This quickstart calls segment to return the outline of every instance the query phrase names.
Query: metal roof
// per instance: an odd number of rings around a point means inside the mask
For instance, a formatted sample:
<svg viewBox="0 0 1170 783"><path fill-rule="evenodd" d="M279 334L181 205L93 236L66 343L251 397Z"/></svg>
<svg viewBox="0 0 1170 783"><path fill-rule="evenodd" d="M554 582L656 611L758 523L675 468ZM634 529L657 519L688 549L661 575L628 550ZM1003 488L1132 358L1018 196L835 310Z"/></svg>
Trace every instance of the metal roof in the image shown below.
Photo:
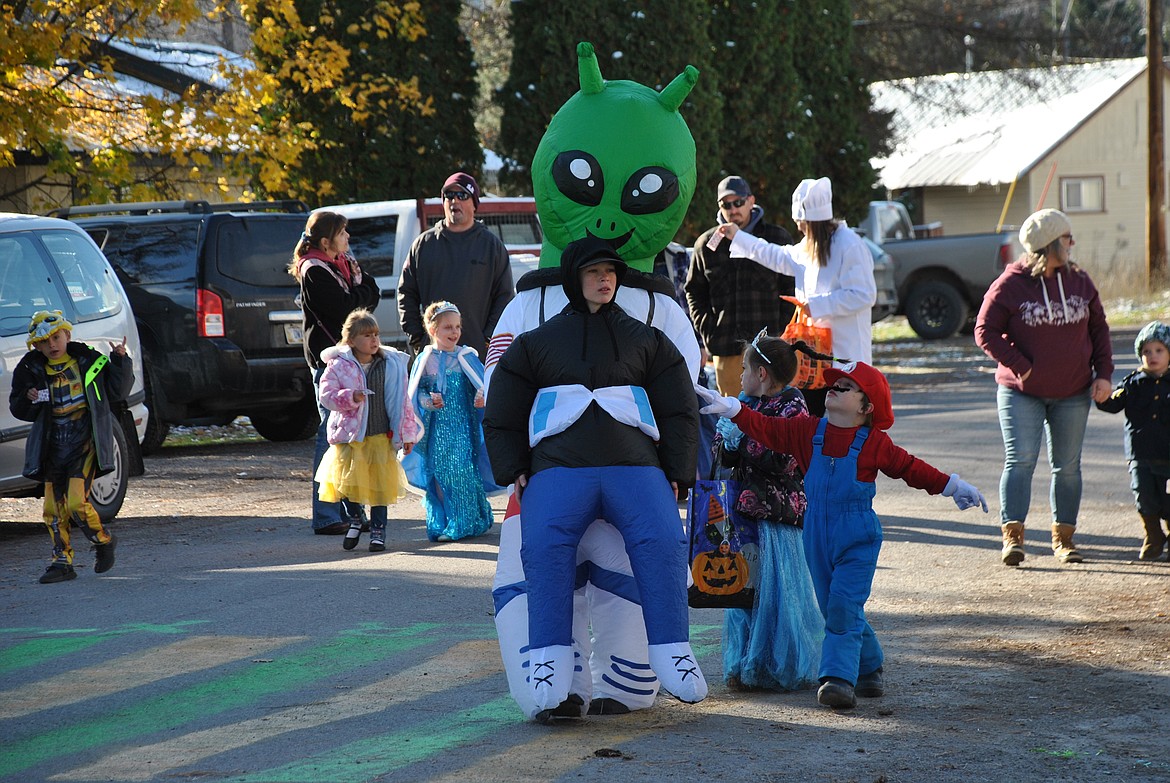
<svg viewBox="0 0 1170 783"><path fill-rule="evenodd" d="M873 109L892 113L891 156L871 159L882 185L889 190L930 186L971 186L1008 183L1028 170L1146 69L1145 57L1042 68L939 75L872 83Z"/></svg>

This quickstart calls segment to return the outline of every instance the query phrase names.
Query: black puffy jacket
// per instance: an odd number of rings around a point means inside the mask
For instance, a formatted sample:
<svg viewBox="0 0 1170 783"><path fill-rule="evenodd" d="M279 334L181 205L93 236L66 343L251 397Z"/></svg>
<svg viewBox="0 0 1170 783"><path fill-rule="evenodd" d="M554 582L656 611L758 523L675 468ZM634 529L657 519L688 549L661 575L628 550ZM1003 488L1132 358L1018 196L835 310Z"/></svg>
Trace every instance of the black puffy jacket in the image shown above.
<svg viewBox="0 0 1170 783"><path fill-rule="evenodd" d="M96 450L98 477L111 472L115 466L112 428L120 425L112 405L124 403L131 390L134 379L133 369L128 358L112 354L108 359L100 352L83 343L69 341L66 352L78 360L80 372L85 381L84 388ZM29 388L44 389L48 388L47 359L43 354L34 350L25 355L14 370L9 402L10 411L19 420L34 422L26 443L24 476L35 481L44 481L47 474L46 463L52 423L52 404L32 402L26 397Z"/></svg>
<svg viewBox="0 0 1170 783"><path fill-rule="evenodd" d="M627 465L660 467L668 479L690 487L695 477L698 436L697 404L687 366L678 350L661 332L630 317L610 302L591 315L580 289L579 270L601 253L613 257L610 249L582 242L571 245L562 258L563 284L570 303L564 311L537 328L517 337L502 357L494 373L484 422L485 438L496 482L506 486L522 473L530 476L549 467L589 467ZM529 448L528 429L529 414L540 388L577 383L591 390L611 386L635 385L645 389L661 435L657 443L635 427L620 423L594 403L565 431L542 439L535 448ZM619 285L626 270L618 263Z"/></svg>

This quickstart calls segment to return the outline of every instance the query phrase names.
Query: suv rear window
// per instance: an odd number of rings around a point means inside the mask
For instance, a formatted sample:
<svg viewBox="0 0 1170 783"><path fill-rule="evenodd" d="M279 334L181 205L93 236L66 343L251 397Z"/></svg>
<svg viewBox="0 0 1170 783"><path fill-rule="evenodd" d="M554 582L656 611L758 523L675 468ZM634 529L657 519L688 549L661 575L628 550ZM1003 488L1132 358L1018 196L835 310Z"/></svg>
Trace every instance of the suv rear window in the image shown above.
<svg viewBox="0 0 1170 783"><path fill-rule="evenodd" d="M296 281L287 271L304 223L303 217L295 220L243 219L221 225L216 233L217 270L226 277L260 287L296 287Z"/></svg>
<svg viewBox="0 0 1170 783"><path fill-rule="evenodd" d="M130 224L110 229L86 226L109 260L130 283L141 285L190 281L195 279L195 249L198 243L199 223L195 222L180 223Z"/></svg>
<svg viewBox="0 0 1170 783"><path fill-rule="evenodd" d="M397 231L398 215L391 215L367 218L354 218L349 220L347 226L350 236L350 250L364 271L375 276L391 276L394 270L395 243Z"/></svg>

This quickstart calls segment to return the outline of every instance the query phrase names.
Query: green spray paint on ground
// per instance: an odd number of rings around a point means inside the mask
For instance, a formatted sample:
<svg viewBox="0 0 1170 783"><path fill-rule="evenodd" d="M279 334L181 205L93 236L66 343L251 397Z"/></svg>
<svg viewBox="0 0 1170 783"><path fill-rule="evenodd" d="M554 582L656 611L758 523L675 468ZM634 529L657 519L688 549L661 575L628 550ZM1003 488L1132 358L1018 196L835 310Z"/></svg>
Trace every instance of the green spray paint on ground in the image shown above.
<svg viewBox="0 0 1170 783"><path fill-rule="evenodd" d="M56 658L68 657L114 637L135 633L145 633L169 635L188 633L191 626L203 624L208 621L182 621L165 625L130 624L111 629L75 629L55 630L35 628L13 629L0 629L0 633L38 636L43 637L17 643L0 651L0 676L12 671L30 666L43 664Z"/></svg>
<svg viewBox="0 0 1170 783"><path fill-rule="evenodd" d="M409 730L361 739L308 759L234 779L238 783L357 783L383 776L407 766L444 753L523 720L515 704L508 696L480 705L465 712L420 724Z"/></svg>
<svg viewBox="0 0 1170 783"><path fill-rule="evenodd" d="M269 695L306 686L323 678L334 677L345 671L366 666L371 661L402 653L435 641L430 632L441 630L449 634L451 628L431 623L421 623L394 630L372 622L352 631L342 632L335 640L299 654L281 658L203 683L149 698L99 719L73 725L64 725L42 734L22 740L6 739L0 759L0 778L27 770L67 752L73 754L102 745L133 742L139 737L180 728L186 724L250 704Z"/></svg>

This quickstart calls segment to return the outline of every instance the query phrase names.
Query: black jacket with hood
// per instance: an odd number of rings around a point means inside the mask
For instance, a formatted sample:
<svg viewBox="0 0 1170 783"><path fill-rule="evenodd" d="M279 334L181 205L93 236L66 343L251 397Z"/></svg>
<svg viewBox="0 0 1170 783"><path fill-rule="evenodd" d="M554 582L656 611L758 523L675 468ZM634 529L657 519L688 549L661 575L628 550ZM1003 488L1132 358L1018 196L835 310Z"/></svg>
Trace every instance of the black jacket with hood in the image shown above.
<svg viewBox="0 0 1170 783"><path fill-rule="evenodd" d="M580 286L580 270L600 259L614 261L620 286L627 267L602 240L586 239L570 244L562 258L562 284L570 303L564 311L535 329L518 336L504 354L494 372L484 423L485 440L497 483L506 486L522 474L531 475L550 467L659 466L669 480L686 487L694 483L698 440L697 401L686 364L676 347L659 331L628 316L612 302L591 314ZM528 426L530 413L540 388L579 383L591 390L613 386L635 385L645 389L661 436L657 443L637 428L618 422L593 402L567 430L543 439L533 448L529 447Z"/></svg>
<svg viewBox="0 0 1170 783"><path fill-rule="evenodd" d="M133 369L128 358L113 353L108 359L100 352L83 343L70 341L67 345L67 353L78 360L88 407L92 434L96 447L97 477L111 472L115 467L113 426L120 426L115 406L124 403L130 393L134 379ZM13 373L9 404L10 410L16 418L34 423L26 443L24 476L35 481L45 481L52 423L52 403L31 402L27 397L29 388L48 389L47 358L37 350L31 350L19 362Z"/></svg>

